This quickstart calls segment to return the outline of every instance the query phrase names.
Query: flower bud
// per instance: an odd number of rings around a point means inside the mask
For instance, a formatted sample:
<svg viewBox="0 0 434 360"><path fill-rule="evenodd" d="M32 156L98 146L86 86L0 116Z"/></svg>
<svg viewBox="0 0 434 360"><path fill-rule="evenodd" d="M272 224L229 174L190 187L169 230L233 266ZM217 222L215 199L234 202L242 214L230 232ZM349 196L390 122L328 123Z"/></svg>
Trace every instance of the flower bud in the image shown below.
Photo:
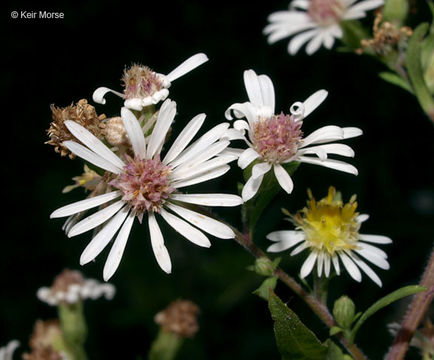
<svg viewBox="0 0 434 360"><path fill-rule="evenodd" d="M355 314L355 306L353 302L348 296L343 296L334 302L333 314L338 325L344 329L349 329L353 321Z"/></svg>

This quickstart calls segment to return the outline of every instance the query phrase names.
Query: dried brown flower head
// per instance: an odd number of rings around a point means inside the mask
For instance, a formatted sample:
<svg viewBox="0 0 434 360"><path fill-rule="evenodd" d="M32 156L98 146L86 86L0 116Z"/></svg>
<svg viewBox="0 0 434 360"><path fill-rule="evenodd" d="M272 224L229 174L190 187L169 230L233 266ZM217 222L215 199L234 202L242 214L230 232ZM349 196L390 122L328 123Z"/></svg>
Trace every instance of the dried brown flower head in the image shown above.
<svg viewBox="0 0 434 360"><path fill-rule="evenodd" d="M170 303L168 307L155 315L154 321L158 324L166 331L171 332L185 338L190 338L194 336L199 328L197 321L197 317L200 311L199 307L191 301L178 299Z"/></svg>
<svg viewBox="0 0 434 360"><path fill-rule="evenodd" d="M103 132L106 140L110 145L115 146L125 146L130 144L125 127L123 121L121 117L115 117L107 119L105 123L105 127Z"/></svg>
<svg viewBox="0 0 434 360"><path fill-rule="evenodd" d="M102 120L107 117L103 114L98 116L93 106L89 105L86 99L81 99L74 106L73 102L69 107L61 108L51 105L52 116L52 120L50 127L47 131L50 140L45 143L55 147L55 151L59 153L63 156L69 155L70 158L74 158L74 155L65 147L61 144L67 140L76 140L66 127L64 123L67 120L72 120L83 126L98 138L102 138L102 130L105 126Z"/></svg>
<svg viewBox="0 0 434 360"><path fill-rule="evenodd" d="M22 355L23 360L62 360L63 358L62 354L56 350L54 344L59 344L60 346L63 342L63 337L61 328L58 320L49 320L45 321L39 320L35 323L34 329L29 342L31 353L26 353Z"/></svg>
<svg viewBox="0 0 434 360"><path fill-rule="evenodd" d="M362 54L367 49L372 50L377 56L385 56L394 51L399 51L405 48L409 39L412 34L412 29L406 26L404 27L398 28L393 24L387 21L382 22L383 14L380 9L376 14L373 27L373 39L365 39L361 40L361 48L357 49L355 53Z"/></svg>

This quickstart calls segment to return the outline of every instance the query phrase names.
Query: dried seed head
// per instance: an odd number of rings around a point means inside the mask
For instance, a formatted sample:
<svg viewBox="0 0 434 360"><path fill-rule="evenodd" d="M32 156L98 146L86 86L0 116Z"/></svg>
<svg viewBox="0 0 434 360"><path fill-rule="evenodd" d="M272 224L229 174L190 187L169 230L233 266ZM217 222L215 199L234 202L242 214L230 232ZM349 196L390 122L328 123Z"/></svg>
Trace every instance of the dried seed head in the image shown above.
<svg viewBox="0 0 434 360"><path fill-rule="evenodd" d="M125 127L124 126L123 121L121 117L114 117L110 118L105 122L104 135L107 142L113 146L125 146L130 144Z"/></svg>
<svg viewBox="0 0 434 360"><path fill-rule="evenodd" d="M63 156L69 155L70 158L74 158L74 155L65 147L61 144L67 140L76 140L63 123L67 120L72 120L83 126L98 138L102 138L102 130L104 127L103 119L105 119L104 113L98 116L93 106L89 105L86 99L81 99L76 103L64 108L61 108L51 105L52 117L52 121L50 127L47 131L50 140L45 143L55 146L55 152L59 153Z"/></svg>
<svg viewBox="0 0 434 360"><path fill-rule="evenodd" d="M32 352L23 354L23 360L60 360L64 359L63 355L53 347L53 344L62 344L63 340L63 336L59 321L57 320L50 320L46 321L38 320L35 324L29 343Z"/></svg>
<svg viewBox="0 0 434 360"><path fill-rule="evenodd" d="M141 98L145 98L152 95L163 88L163 82L160 76L148 67L138 64L134 64L129 68L124 70L124 74L122 78L122 81L125 88L124 91L125 97L126 99Z"/></svg>
<svg viewBox="0 0 434 360"><path fill-rule="evenodd" d="M362 54L367 49L369 49L379 56L386 56L394 51L401 52L405 55L405 50L409 39L412 35L412 29L406 26L398 28L393 24L386 21L382 23L383 14L381 10L376 12L376 17L374 21L373 32L373 39L361 39L361 48L357 49L355 53Z"/></svg>
<svg viewBox="0 0 434 360"><path fill-rule="evenodd" d="M196 334L199 328L197 321L197 317L200 311L199 307L191 301L178 299L170 303L168 307L155 315L154 321L166 331L173 333L185 338L191 338Z"/></svg>

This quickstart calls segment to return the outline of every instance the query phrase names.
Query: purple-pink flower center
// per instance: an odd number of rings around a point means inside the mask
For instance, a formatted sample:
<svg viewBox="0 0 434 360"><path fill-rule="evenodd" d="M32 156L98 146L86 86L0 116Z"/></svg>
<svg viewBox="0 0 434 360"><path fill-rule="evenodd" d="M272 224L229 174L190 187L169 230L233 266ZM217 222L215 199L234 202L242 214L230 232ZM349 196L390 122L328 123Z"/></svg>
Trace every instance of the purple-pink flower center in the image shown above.
<svg viewBox="0 0 434 360"><path fill-rule="evenodd" d="M259 153L264 160L271 163L280 163L290 159L296 154L302 135L301 127L302 123L301 121L295 121L294 117L282 113L279 115L275 115L269 118L262 118L255 124L252 142L255 150Z"/></svg>
<svg viewBox="0 0 434 360"><path fill-rule="evenodd" d="M339 22L344 12L345 8L343 4L340 0L311 0L309 4L308 13L313 20L318 23L322 25L328 25Z"/></svg>
<svg viewBox="0 0 434 360"><path fill-rule="evenodd" d="M162 163L159 157L152 159L142 159L137 156L133 159L128 156L128 163L124 168L124 172L109 184L122 191L123 195L122 200L129 202L131 207L139 215L145 212L159 212L162 206L169 196L175 189L171 187L169 177L171 169Z"/></svg>
<svg viewBox="0 0 434 360"><path fill-rule="evenodd" d="M127 99L136 98L144 98L152 95L163 88L163 84L159 76L153 71L149 68L145 66L138 65L134 65L125 71L122 79L125 88L124 91L125 96Z"/></svg>

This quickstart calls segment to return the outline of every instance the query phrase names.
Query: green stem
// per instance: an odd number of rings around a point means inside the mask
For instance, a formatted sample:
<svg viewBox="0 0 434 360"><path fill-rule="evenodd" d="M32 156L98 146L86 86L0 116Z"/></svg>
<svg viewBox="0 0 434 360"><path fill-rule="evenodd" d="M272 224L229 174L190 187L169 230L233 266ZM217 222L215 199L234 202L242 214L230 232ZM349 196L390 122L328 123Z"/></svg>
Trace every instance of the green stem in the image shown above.
<svg viewBox="0 0 434 360"><path fill-rule="evenodd" d="M149 354L149 360L171 360L175 359L177 353L182 344L184 339L176 334L160 329L159 333L157 337L153 342Z"/></svg>
<svg viewBox="0 0 434 360"><path fill-rule="evenodd" d="M434 246L433 248L429 260L421 279L420 285L426 287L427 291L415 295L403 320L400 329L396 335L391 348L385 359L388 360L399 360L403 359L407 351L412 338L430 305L434 297Z"/></svg>

